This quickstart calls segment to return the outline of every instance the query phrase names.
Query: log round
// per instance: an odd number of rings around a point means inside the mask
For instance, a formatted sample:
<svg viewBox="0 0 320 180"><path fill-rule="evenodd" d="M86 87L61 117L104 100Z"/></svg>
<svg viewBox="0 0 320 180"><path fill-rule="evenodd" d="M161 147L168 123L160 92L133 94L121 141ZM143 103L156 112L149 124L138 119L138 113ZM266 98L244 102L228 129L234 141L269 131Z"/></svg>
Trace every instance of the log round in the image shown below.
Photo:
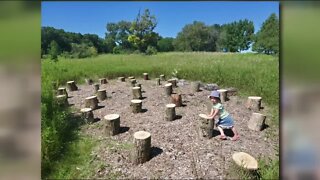
<svg viewBox="0 0 320 180"><path fill-rule="evenodd" d="M200 82L192 82L191 84L192 88L192 92L199 92L200 90Z"/></svg>
<svg viewBox="0 0 320 180"><path fill-rule="evenodd" d="M119 82L125 82L125 77L120 77L118 78Z"/></svg>
<svg viewBox="0 0 320 180"><path fill-rule="evenodd" d="M66 95L68 98L68 94L66 88L61 88L63 87L59 88L58 87L57 95Z"/></svg>
<svg viewBox="0 0 320 180"><path fill-rule="evenodd" d="M169 79L168 82L171 83L173 88L176 88L177 86L177 80L175 79Z"/></svg>
<svg viewBox="0 0 320 180"><path fill-rule="evenodd" d="M93 84L93 80L88 78L86 78L85 81L87 85L92 85Z"/></svg>
<svg viewBox="0 0 320 180"><path fill-rule="evenodd" d="M261 131L265 125L265 122L266 116L262 114L258 113L252 113L250 120L248 122L248 128L255 131Z"/></svg>
<svg viewBox="0 0 320 180"><path fill-rule="evenodd" d="M92 85L94 86L94 92L97 93L99 89L99 86L101 85L97 84Z"/></svg>
<svg viewBox="0 0 320 180"><path fill-rule="evenodd" d="M227 100L227 90L225 89L218 89L220 90L216 90L220 93L220 98L221 102L226 102Z"/></svg>
<svg viewBox="0 0 320 180"><path fill-rule="evenodd" d="M134 134L134 146L133 155L132 160L133 158L133 164L140 164L144 163L150 159L151 151L151 135L149 132L143 131L139 131L135 133Z"/></svg>
<svg viewBox="0 0 320 180"><path fill-rule="evenodd" d="M105 89L100 89L102 90L98 90L97 95L99 101L102 101L106 99L107 98L107 94Z"/></svg>
<svg viewBox="0 0 320 180"><path fill-rule="evenodd" d="M65 95L60 95L56 96L56 101L59 106L63 106L64 107L69 105L67 98L67 96Z"/></svg>
<svg viewBox="0 0 320 180"><path fill-rule="evenodd" d="M214 121L213 119L209 117L205 114L199 114L201 124L200 122L200 131L202 135L202 137L205 137L209 139L213 137Z"/></svg>
<svg viewBox="0 0 320 180"><path fill-rule="evenodd" d="M160 75L160 79L161 81L165 81L165 75L161 74L163 75Z"/></svg>
<svg viewBox="0 0 320 180"><path fill-rule="evenodd" d="M133 95L133 99L141 99L142 98L141 89L140 87L133 87L132 90Z"/></svg>
<svg viewBox="0 0 320 180"><path fill-rule="evenodd" d="M251 110L256 111L260 111L261 107L261 105L262 97L254 96L249 96L247 102L246 107Z"/></svg>
<svg viewBox="0 0 320 180"><path fill-rule="evenodd" d="M77 91L78 89L78 88L75 83L75 81L68 81L67 83L67 87L69 91Z"/></svg>
<svg viewBox="0 0 320 180"><path fill-rule="evenodd" d="M242 152L237 152L232 155L232 157L233 161L239 166L248 170L257 170L258 168L258 163L256 159L250 155L246 153Z"/></svg>
<svg viewBox="0 0 320 180"><path fill-rule="evenodd" d="M82 108L81 111L82 118L84 119L86 123L92 123L94 120L94 116L91 108Z"/></svg>
<svg viewBox="0 0 320 180"><path fill-rule="evenodd" d="M170 96L171 96L172 92L172 85L173 84L169 83L165 85L165 95Z"/></svg>
<svg viewBox="0 0 320 180"><path fill-rule="evenodd" d="M156 78L155 81L156 81L156 85L159 86L160 84L160 78Z"/></svg>
<svg viewBox="0 0 320 180"><path fill-rule="evenodd" d="M105 135L108 136L113 136L119 133L120 131L120 116L117 114L111 114L104 116L105 121L104 132L105 130Z"/></svg>
<svg viewBox="0 0 320 180"><path fill-rule="evenodd" d="M173 121L176 117L176 113L175 109L176 105L174 104L167 104L166 107L166 115L165 117L166 121Z"/></svg>
<svg viewBox="0 0 320 180"><path fill-rule="evenodd" d="M131 79L130 82L132 87L135 87L136 82L137 84L136 79Z"/></svg>
<svg viewBox="0 0 320 180"><path fill-rule="evenodd" d="M144 79L145 80L149 80L148 73L143 73Z"/></svg>
<svg viewBox="0 0 320 180"><path fill-rule="evenodd" d="M92 96L85 98L85 107L88 108L92 108L90 109L94 110L98 108L98 101L97 96Z"/></svg>
<svg viewBox="0 0 320 180"><path fill-rule="evenodd" d="M133 76L131 76L127 78L130 79L128 80L135 79L135 77Z"/></svg>
<svg viewBox="0 0 320 180"><path fill-rule="evenodd" d="M103 85L101 84L106 84L107 82L106 78L103 78L99 79L100 84Z"/></svg>
<svg viewBox="0 0 320 180"><path fill-rule="evenodd" d="M181 107L182 105L182 99L181 94L171 94L171 103L175 104L177 108L178 107Z"/></svg>
<svg viewBox="0 0 320 180"><path fill-rule="evenodd" d="M140 113L142 110L142 100L133 99L135 100L131 100L131 105L133 114L134 113Z"/></svg>

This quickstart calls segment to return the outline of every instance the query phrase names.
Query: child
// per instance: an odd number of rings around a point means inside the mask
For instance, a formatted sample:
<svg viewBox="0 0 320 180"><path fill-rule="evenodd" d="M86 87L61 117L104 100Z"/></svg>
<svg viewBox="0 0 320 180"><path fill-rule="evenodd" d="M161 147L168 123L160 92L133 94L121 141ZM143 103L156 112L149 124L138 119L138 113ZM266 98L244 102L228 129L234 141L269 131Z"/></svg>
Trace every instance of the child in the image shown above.
<svg viewBox="0 0 320 180"><path fill-rule="evenodd" d="M224 140L226 139L226 137L223 130L224 129L226 128L229 129L231 128L234 134L234 135L232 138L233 141L236 141L240 137L235 129L233 120L230 114L226 111L221 103L220 99L220 95L218 91L212 91L209 97L211 101L213 104L211 112L209 116L211 118L214 120L214 117L217 116L219 117L219 121L217 123L218 130L219 130L221 134L220 138Z"/></svg>

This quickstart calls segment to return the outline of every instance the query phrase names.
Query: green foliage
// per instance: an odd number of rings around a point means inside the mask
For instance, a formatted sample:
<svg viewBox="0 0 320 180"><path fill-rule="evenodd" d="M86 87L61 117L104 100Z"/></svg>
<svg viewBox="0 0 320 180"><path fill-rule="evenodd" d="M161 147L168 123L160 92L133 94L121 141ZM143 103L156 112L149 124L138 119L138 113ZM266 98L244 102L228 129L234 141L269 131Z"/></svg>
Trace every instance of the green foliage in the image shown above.
<svg viewBox="0 0 320 180"><path fill-rule="evenodd" d="M154 28L156 27L157 23L155 16L150 14L150 13L149 9L145 9L144 13L141 16L140 11L138 14L134 22L132 22L130 30L131 33L128 37L128 41L136 47L140 52L144 52L147 50L148 46L152 46L156 47L158 41L160 37L157 33L153 32Z"/></svg>
<svg viewBox="0 0 320 180"><path fill-rule="evenodd" d="M258 52L260 53L271 54L275 54L279 53L279 20L277 16L273 12L268 18L262 25L262 26L259 32L258 31L255 38L255 42L253 45L253 50Z"/></svg>
<svg viewBox="0 0 320 180"><path fill-rule="evenodd" d="M145 53L147 55L153 55L157 54L157 49L156 48L152 46L148 46L148 47Z"/></svg>
<svg viewBox="0 0 320 180"><path fill-rule="evenodd" d="M231 52L238 52L240 51L249 49L249 47L253 40L254 31L254 27L253 22L246 19L244 20L236 21L229 24L223 25L225 26L221 29L226 32L223 32L221 37L222 39L223 48L224 48Z"/></svg>
<svg viewBox="0 0 320 180"><path fill-rule="evenodd" d="M71 58L84 58L97 56L98 53L95 47L90 47L86 44L75 44L73 43L72 45Z"/></svg>
<svg viewBox="0 0 320 180"><path fill-rule="evenodd" d="M131 27L131 22L123 21L121 21L117 23L108 23L106 27L107 29L106 38L106 46L107 46L109 50L108 52L113 52L114 47L119 46L120 49L133 49L133 48L132 44L128 41L128 37L131 33L130 29Z"/></svg>
<svg viewBox="0 0 320 180"><path fill-rule="evenodd" d="M158 41L157 45L159 53L160 52L166 52L173 51L174 49L173 43L174 39L175 38L162 38Z"/></svg>
<svg viewBox="0 0 320 180"><path fill-rule="evenodd" d="M219 33L216 27L212 26L211 27L207 26L202 22L194 21L193 24L188 24L183 28L181 32L178 33L177 37L174 42L174 46L176 50L181 51L216 51L217 49L217 42L219 34Z"/></svg>
<svg viewBox="0 0 320 180"><path fill-rule="evenodd" d="M59 52L60 50L59 46L56 41L52 40L54 41L51 41L50 45L50 49L49 53L51 57L51 60L57 61L58 59Z"/></svg>

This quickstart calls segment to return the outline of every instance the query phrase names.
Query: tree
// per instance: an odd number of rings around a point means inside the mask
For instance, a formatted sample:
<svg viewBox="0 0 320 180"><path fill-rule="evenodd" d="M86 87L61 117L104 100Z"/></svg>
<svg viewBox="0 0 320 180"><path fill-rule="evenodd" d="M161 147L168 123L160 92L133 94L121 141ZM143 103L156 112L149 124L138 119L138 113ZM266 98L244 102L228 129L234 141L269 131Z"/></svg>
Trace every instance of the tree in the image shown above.
<svg viewBox="0 0 320 180"><path fill-rule="evenodd" d="M252 43L254 31L254 26L252 21L248 21L246 18L245 20L241 20L237 22L236 21L229 24L227 24L223 27L223 31L226 31L221 33L223 40L222 39L223 48L231 52L238 52L240 51L249 49L251 43Z"/></svg>
<svg viewBox="0 0 320 180"><path fill-rule="evenodd" d="M107 47L108 51L111 52L115 48L113 47L119 46L118 49L133 49L133 48L132 44L128 41L128 37L131 33L130 30L131 26L131 22L125 21L121 21L117 23L108 23L107 26L107 31L105 40Z"/></svg>
<svg viewBox="0 0 320 180"><path fill-rule="evenodd" d="M157 33L153 32L157 24L157 22L155 16L150 14L150 13L149 9L145 9L144 13L141 16L140 11L138 14L134 22L132 22L130 30L131 33L128 38L128 41L134 45L140 52L144 52L146 51L148 46L151 46L156 47L160 36Z"/></svg>
<svg viewBox="0 0 320 180"><path fill-rule="evenodd" d="M52 40L54 41L51 41L50 45L50 49L49 53L51 57L52 60L56 61L58 60L59 50L60 52L59 47L59 46L56 41Z"/></svg>
<svg viewBox="0 0 320 180"><path fill-rule="evenodd" d="M159 52L166 52L173 51L174 49L173 44L174 38L170 38L168 37L166 38L162 38L158 41L157 45Z"/></svg>
<svg viewBox="0 0 320 180"><path fill-rule="evenodd" d="M178 33L177 37L173 43L176 50L181 51L216 51L217 49L217 42L219 33L215 26L206 26L203 22L195 21L194 20L193 24L188 24L183 28L181 32Z"/></svg>
<svg viewBox="0 0 320 180"><path fill-rule="evenodd" d="M266 20L262 25L262 26L259 32L258 31L255 38L255 42L253 45L253 50L258 52L260 53L273 54L277 54L279 51L279 20L277 16L273 12Z"/></svg>

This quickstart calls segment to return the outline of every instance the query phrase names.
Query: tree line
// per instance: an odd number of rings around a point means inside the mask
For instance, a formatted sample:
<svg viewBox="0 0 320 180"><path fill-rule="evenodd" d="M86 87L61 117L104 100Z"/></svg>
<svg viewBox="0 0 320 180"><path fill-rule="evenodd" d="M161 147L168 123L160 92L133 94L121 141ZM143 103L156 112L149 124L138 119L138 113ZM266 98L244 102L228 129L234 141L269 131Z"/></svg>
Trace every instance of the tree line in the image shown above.
<svg viewBox="0 0 320 180"><path fill-rule="evenodd" d="M246 19L220 25L219 24L207 25L205 23L198 21L185 25L175 38L165 37L161 37L158 33L154 31L157 25L157 20L155 16L151 14L147 8L142 14L139 12L133 22L127 21L111 22L106 24L106 29L105 38L101 38L97 35L93 34L84 34L69 32L51 27L42 27L41 53L41 56L50 55L51 59L56 59L59 55L72 58L82 58L94 56L98 54L107 53L121 54L128 53L135 53L154 54L158 52L181 51L198 51L221 52L238 52L249 49L252 43L252 50L259 53L272 54L278 54L279 50L279 19L275 14L271 14L262 25L261 29L255 35L254 30L254 25L252 21Z"/></svg>

